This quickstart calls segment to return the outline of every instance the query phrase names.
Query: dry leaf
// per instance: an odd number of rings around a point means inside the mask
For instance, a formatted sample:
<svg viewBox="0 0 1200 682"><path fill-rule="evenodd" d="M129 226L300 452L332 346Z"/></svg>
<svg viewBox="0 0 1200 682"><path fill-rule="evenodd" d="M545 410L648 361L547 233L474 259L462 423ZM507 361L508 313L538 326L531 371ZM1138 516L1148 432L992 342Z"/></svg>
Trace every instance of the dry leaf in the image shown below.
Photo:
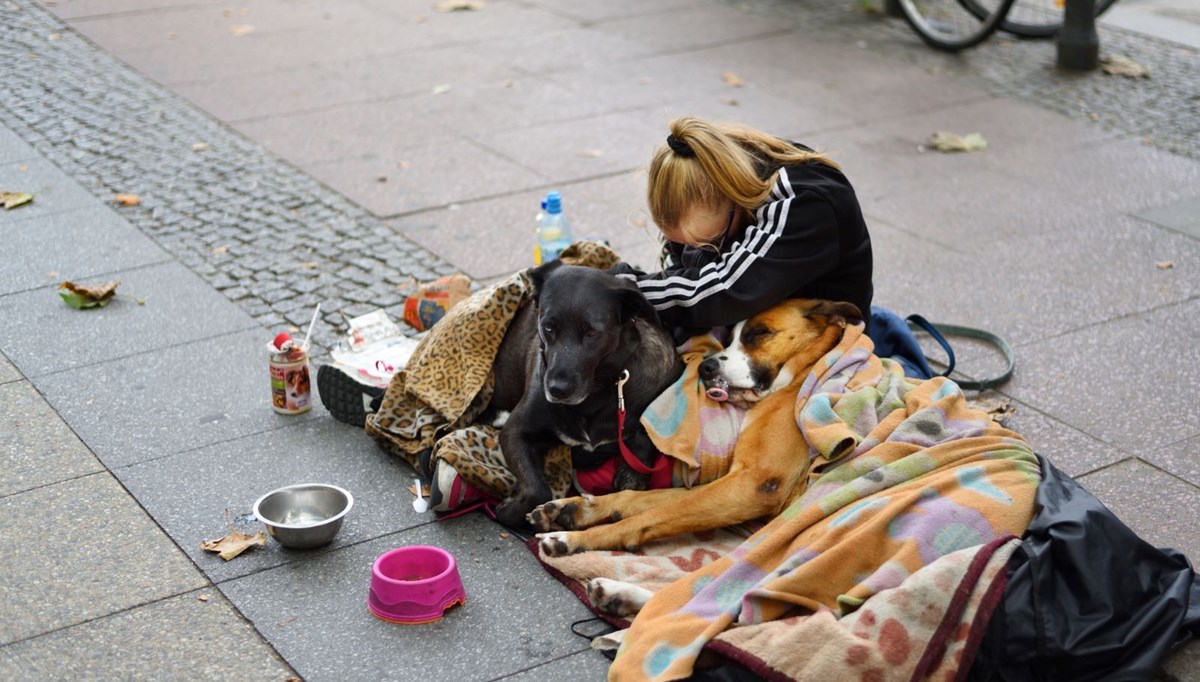
<svg viewBox="0 0 1200 682"><path fill-rule="evenodd" d="M506 88L510 88L514 86L515 82L513 79L506 79L506 80L502 82L502 87Z"/></svg>
<svg viewBox="0 0 1200 682"><path fill-rule="evenodd" d="M586 150L581 150L576 153L577 156L585 158L597 158L603 156L603 150L599 149L588 149Z"/></svg>
<svg viewBox="0 0 1200 682"><path fill-rule="evenodd" d="M260 531L253 535L233 530L227 535L215 540L204 540L201 544L201 550L218 553L223 560L228 561L239 555L247 549L254 546L265 546L268 538L264 532Z"/></svg>
<svg viewBox="0 0 1200 682"><path fill-rule="evenodd" d="M428 19L428 17L424 15L420 15L416 17L414 21L419 24L425 23Z"/></svg>
<svg viewBox="0 0 1200 682"><path fill-rule="evenodd" d="M227 253L229 246L227 245L222 245L212 249L211 253L215 255L221 255Z"/></svg>
<svg viewBox="0 0 1200 682"><path fill-rule="evenodd" d="M731 98L722 98L722 103L729 106L737 106L739 103L737 99Z"/></svg>
<svg viewBox="0 0 1200 682"><path fill-rule="evenodd" d="M114 197L113 201L119 205L128 207L140 205L140 196L133 194L119 194Z"/></svg>
<svg viewBox="0 0 1200 682"><path fill-rule="evenodd" d="M647 77L641 77L638 82L639 85L647 85L652 83L654 79Z"/></svg>
<svg viewBox="0 0 1200 682"><path fill-rule="evenodd" d="M1156 262L1156 267L1161 270L1165 270L1172 269L1175 265L1173 261L1167 260L1169 261L1164 261Z"/></svg>
<svg viewBox="0 0 1200 682"><path fill-rule="evenodd" d="M14 192L0 191L0 201L6 210L10 210L17 207L28 203L32 201L34 197L31 193L21 192Z"/></svg>
<svg viewBox="0 0 1200 682"><path fill-rule="evenodd" d="M981 410L987 413L993 422L1001 424L1005 423L1009 418L1015 414L1016 408L1012 404L1010 399L1004 397L982 398L978 398L968 399L969 406Z"/></svg>
<svg viewBox="0 0 1200 682"><path fill-rule="evenodd" d="M647 225L646 219L642 218L635 218L630 221L634 227L643 228Z"/></svg>
<svg viewBox="0 0 1200 682"><path fill-rule="evenodd" d="M745 83L744 79L734 72L726 71L721 74L723 81L728 85L732 87L742 87Z"/></svg>
<svg viewBox="0 0 1200 682"><path fill-rule="evenodd" d="M411 163L405 160L401 160L397 162L396 167L399 169L404 170L410 167Z"/></svg>
<svg viewBox="0 0 1200 682"><path fill-rule="evenodd" d="M176 40L178 36L178 34L174 32L168 32L167 36L169 40Z"/></svg>
<svg viewBox="0 0 1200 682"><path fill-rule="evenodd" d="M96 285L78 285L69 281L61 283L59 287L59 294L66 304L75 309L83 309L106 306L114 296L117 288L120 284L120 280L115 280L104 284Z"/></svg>
<svg viewBox="0 0 1200 682"><path fill-rule="evenodd" d="M510 533L506 532L507 531L503 531L499 533L499 537L503 539L506 539L510 537Z"/></svg>
<svg viewBox="0 0 1200 682"><path fill-rule="evenodd" d="M28 165L19 165L18 168L19 172L27 172L28 170Z"/></svg>
<svg viewBox="0 0 1200 682"><path fill-rule="evenodd" d="M48 40L52 41L56 41L60 40L62 36L61 35L60 33L50 33L48 36Z"/></svg>
<svg viewBox="0 0 1200 682"><path fill-rule="evenodd" d="M223 16L226 17L232 17L235 11L231 8L227 8L223 10Z"/></svg>
<svg viewBox="0 0 1200 682"><path fill-rule="evenodd" d="M947 131L937 131L930 137L929 144L933 149L943 152L969 152L986 150L988 145L985 139L978 133L971 133L963 136Z"/></svg>
<svg viewBox="0 0 1200 682"><path fill-rule="evenodd" d="M202 602L206 602L209 600L209 596L207 595L202 594L197 597L197 600Z"/></svg>
<svg viewBox="0 0 1200 682"><path fill-rule="evenodd" d="M450 84L440 84L435 86L432 90L433 94L443 94L451 90L453 86Z"/></svg>
<svg viewBox="0 0 1200 682"><path fill-rule="evenodd" d="M484 0L446 0L434 4L435 11L443 13L455 11L477 11L482 10L485 6Z"/></svg>
<svg viewBox="0 0 1200 682"><path fill-rule="evenodd" d="M195 152L201 152L206 151L209 147L208 143L199 142L192 145L192 150Z"/></svg>
<svg viewBox="0 0 1200 682"><path fill-rule="evenodd" d="M319 262L315 261L311 261L307 262L303 262L298 265L298 268L303 269L309 269L314 268L319 266Z"/></svg>
<svg viewBox="0 0 1200 682"><path fill-rule="evenodd" d="M386 183L388 180L388 176L378 176L376 179L377 182L382 183Z"/></svg>
<svg viewBox="0 0 1200 682"><path fill-rule="evenodd" d="M1149 72L1147 68L1129 58L1118 55L1110 55L1100 59L1101 68L1106 74L1122 76L1129 78L1145 78L1149 76Z"/></svg>
<svg viewBox="0 0 1200 682"><path fill-rule="evenodd" d="M249 24L236 24L230 27L230 34L235 37L240 37L252 33L254 30L254 26Z"/></svg>

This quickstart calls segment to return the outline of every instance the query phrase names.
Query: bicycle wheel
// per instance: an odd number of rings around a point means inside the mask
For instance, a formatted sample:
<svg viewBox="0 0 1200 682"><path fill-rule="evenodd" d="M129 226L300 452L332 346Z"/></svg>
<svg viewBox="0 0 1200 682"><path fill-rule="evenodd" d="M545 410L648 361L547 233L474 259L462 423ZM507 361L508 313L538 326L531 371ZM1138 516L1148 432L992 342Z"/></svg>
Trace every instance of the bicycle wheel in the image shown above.
<svg viewBox="0 0 1200 682"><path fill-rule="evenodd" d="M971 47L983 41L997 29L1014 0L975 0L982 3L973 10L964 7L964 0L899 0L905 19L925 43L933 47L953 52Z"/></svg>
<svg viewBox="0 0 1200 682"><path fill-rule="evenodd" d="M1015 0L1005 18L1000 24L1000 30L1025 38L1048 38L1056 36L1062 27L1065 0ZM994 5L1001 0L959 0L975 16L981 19L992 14ZM1095 0L1095 16L1100 17L1116 0Z"/></svg>

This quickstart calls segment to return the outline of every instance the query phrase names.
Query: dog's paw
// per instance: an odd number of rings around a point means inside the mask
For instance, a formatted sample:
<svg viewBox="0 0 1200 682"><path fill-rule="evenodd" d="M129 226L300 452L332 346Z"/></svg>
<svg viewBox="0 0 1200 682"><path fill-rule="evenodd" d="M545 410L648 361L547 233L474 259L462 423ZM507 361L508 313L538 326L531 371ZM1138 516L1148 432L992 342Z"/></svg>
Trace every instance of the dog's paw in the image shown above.
<svg viewBox="0 0 1200 682"><path fill-rule="evenodd" d="M564 530L574 530L579 528L576 522L576 515L579 510L578 498L570 498L565 500L556 500L542 504L537 507L527 515L526 520L536 529L541 531Z"/></svg>
<svg viewBox="0 0 1200 682"><path fill-rule="evenodd" d="M558 532L542 533L538 534L540 551L545 557L561 557L580 552L586 549L574 542L572 537L576 533L559 531Z"/></svg>
<svg viewBox="0 0 1200 682"><path fill-rule="evenodd" d="M496 517L498 521L510 527L519 528L526 522L526 513L531 505L519 498L516 499L510 498L505 500L496 508Z"/></svg>
<svg viewBox="0 0 1200 682"><path fill-rule="evenodd" d="M625 582L604 578L594 578L588 582L586 589L590 602L599 610L612 615L625 618L631 617L637 614L653 594L648 590Z"/></svg>

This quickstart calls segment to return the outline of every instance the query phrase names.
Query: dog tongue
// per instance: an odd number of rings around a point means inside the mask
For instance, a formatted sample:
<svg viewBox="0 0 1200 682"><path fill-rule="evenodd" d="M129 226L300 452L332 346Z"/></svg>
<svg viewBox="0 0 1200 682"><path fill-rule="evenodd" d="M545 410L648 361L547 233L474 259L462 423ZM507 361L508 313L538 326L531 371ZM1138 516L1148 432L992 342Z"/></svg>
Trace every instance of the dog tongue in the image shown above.
<svg viewBox="0 0 1200 682"><path fill-rule="evenodd" d="M715 379L709 382L706 389L706 394L709 398L719 402L723 402L729 399L728 388L728 383L721 379Z"/></svg>

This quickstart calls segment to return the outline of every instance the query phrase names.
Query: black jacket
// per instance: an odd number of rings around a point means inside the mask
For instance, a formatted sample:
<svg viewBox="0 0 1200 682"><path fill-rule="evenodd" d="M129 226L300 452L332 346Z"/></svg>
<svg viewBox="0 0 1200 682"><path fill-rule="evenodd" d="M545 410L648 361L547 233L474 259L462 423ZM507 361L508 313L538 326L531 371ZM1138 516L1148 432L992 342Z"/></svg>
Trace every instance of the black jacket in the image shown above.
<svg viewBox="0 0 1200 682"><path fill-rule="evenodd" d="M665 248L666 261L662 273L639 273L625 268L626 275L635 275L640 290L658 311L664 323L672 327L694 329L732 325L790 298L818 298L852 302L867 316L872 298L872 252L868 232L853 188L841 172L817 161L779 169L777 182L768 201L755 211L754 220L732 244L726 244L720 254L668 242Z"/></svg>

